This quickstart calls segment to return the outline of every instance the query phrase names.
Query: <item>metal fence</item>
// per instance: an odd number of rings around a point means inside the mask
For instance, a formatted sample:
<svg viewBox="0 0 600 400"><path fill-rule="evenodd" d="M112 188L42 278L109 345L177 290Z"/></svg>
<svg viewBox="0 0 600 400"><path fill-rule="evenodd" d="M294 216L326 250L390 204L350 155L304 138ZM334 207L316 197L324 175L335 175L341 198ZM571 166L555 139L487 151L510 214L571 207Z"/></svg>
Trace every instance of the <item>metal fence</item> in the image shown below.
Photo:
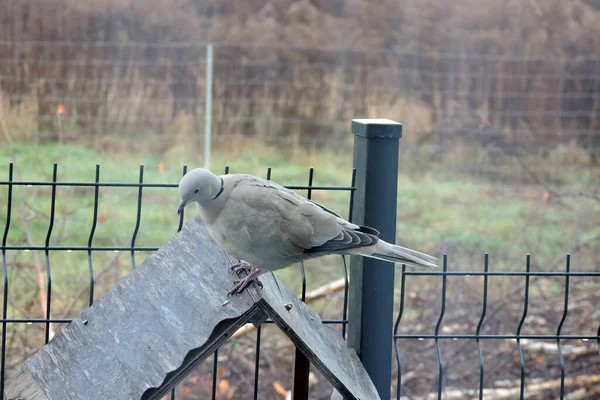
<svg viewBox="0 0 600 400"><path fill-rule="evenodd" d="M594 56L569 58L483 55L468 53L373 52L342 49L223 44L211 45L191 43L87 42L28 42L0 41L0 87L15 113L30 113L36 122L24 128L30 137L60 140L121 141L123 137L141 137L156 141L178 134L201 138L206 131L217 144L237 136L255 137L280 144L323 144L352 147L343 135L346 121L356 116L373 117L384 115L407 124L414 134L410 154L419 150L427 162L440 161L440 156L467 151L470 157L448 157L447 163L459 169L481 169L490 164L489 156L482 162L483 154L492 154L492 158L531 154L549 156L559 167L565 157L559 146L573 145L596 157L600 150L600 59ZM472 146L459 148L465 142Z"/></svg>
<svg viewBox="0 0 600 400"><path fill-rule="evenodd" d="M563 328L569 312L570 281L574 278L600 279L600 271L571 271L571 256L566 256L564 271L531 271L531 256L527 255L523 271L490 271L486 253L482 271L448 271L448 258L444 255L442 272L408 271L402 267L400 309L395 323L394 334L394 347L398 366L397 377L397 399L401 399L403 369L401 355L402 343L409 340L434 340L437 360L437 398L441 400L443 393L449 398L525 398L528 388L539 396L564 399L567 394L565 387L565 379L567 375L566 357L563 353L563 346L571 346L578 341L584 342L595 341L597 351L590 347L586 349L591 355L594 351L600 358L600 321L591 322L588 328L589 335L578 332L571 334L563 334ZM427 275L440 277L442 282L440 313L432 333L399 333L403 316L406 311L406 281ZM481 309L480 315L475 328L456 333L445 334L440 331L446 314L447 282L449 277L457 277L465 279L478 276L483 277ZM516 276L524 281L519 287L523 293L522 313L518 322L513 328L513 333L501 334L482 334L482 327L486 322L486 315L488 311L488 291L490 278ZM540 277L557 279L563 285L562 306L561 314L556 330L545 334L523 333L524 324L527 318L530 299L531 280ZM489 388L484 385L486 370L483 351L486 347L497 346L499 340L515 342L514 347L518 353L518 378L516 384L508 388ZM478 358L469 369L472 375L470 380L472 387L444 391L444 375L455 366L443 363L443 343L458 340L474 344L470 353ZM528 367L523 343L531 340L538 341L543 352L555 355L559 365L559 378L553 381L547 376L543 381L546 385L537 380L537 385L527 386L526 374L532 363L539 368L539 360L531 360ZM575 381L579 379L581 383L590 376L597 382L596 372L591 368L584 377L573 377ZM487 365L500 362L501 357L487 359ZM461 351L468 352L466 344L459 347ZM600 365L600 360L597 359L591 363L596 366ZM510 349L502 348L501 352L509 353ZM541 367L551 369L547 364ZM593 325L598 323L598 329ZM470 357L472 363L475 357ZM477 364L477 368L472 367Z"/></svg>
<svg viewBox="0 0 600 400"><path fill-rule="evenodd" d="M334 317L324 316L324 322L338 327L344 337L348 331L350 344L358 322L354 318L384 321L391 329L375 325L371 329L389 333L389 343L365 343L353 344L363 359L371 355L366 351L386 351L387 355L367 366L371 375L387 371L376 383L380 393L389 393L390 384L398 399L403 395L412 398L492 398L505 389L505 398L524 398L529 391L563 398L575 388L578 380L597 385L600 381L591 368L600 365L600 329L595 304L600 273L594 268L571 268L571 258L567 256L564 271L532 271L529 255L522 270L490 271L487 254L481 271L472 271L451 267L445 255L441 271L410 271L403 267L400 276L400 291L394 300L393 268L372 268L370 278L363 277L359 297L349 297L348 270L343 256L341 266L334 266L344 279L343 296L335 305ZM109 182L101 180L101 168L97 165L94 180L82 182L59 180L59 165L54 164L51 181L31 181L15 178L15 165L9 164L8 179L0 181L6 196L6 221L1 245L3 272L2 348L0 385L4 386L6 373L23 361L17 355L29 354L50 340L56 327L69 322L70 318L56 318L58 301L65 305L64 290L57 289L58 273L64 279L74 273L70 264L78 264L83 289L73 295L87 297L70 309L75 311L91 304L118 276L98 282L105 267L98 269L97 256L104 255L107 260L116 252L128 253L130 268L137 268L142 254L155 251L159 246L140 242L145 224L153 215L143 211L146 201L156 196L155 190L170 190L169 198L175 196L176 183L147 183L141 165L138 182ZM375 157L382 148L396 152L397 146L370 146L362 142L355 151L355 168L349 186L319 186L314 184L314 170L309 170L308 185L289 188L304 191L310 199L315 191L340 191L348 194L350 219L359 222L373 212L389 219L388 211L365 199L366 187L361 180L366 179L373 163L389 167L389 158ZM132 234L125 245L111 245L107 234L99 235L101 195L111 190L132 192L125 200L134 216ZM42 245L36 245L22 220L30 217L23 212L24 202L20 190L35 189L42 203L49 206L49 212L27 222L48 224ZM64 231L57 240L55 234L66 229L57 219L57 212L66 213L62 203L72 202L75 195L87 200L84 212L75 216L75 231L83 245L64 245ZM41 317L31 316L26 307L35 300L24 298L21 304L10 297L32 283L19 256L43 254L36 264L38 275L29 291L40 296ZM260 373L265 361L263 348L267 340L259 327L254 344L252 392L254 398L271 398L266 393L269 382L262 382ZM300 353L296 353L293 382L296 398L306 398L309 385L309 365ZM211 369L210 396L218 399L220 352L216 352ZM14 328L42 325L42 340L36 344L26 332L17 342ZM558 326L551 332L552 310L532 310L533 300L561 308ZM308 283L307 272L301 264L301 297L305 299ZM369 286L369 281L376 275L385 276L385 288ZM389 358L392 354L392 343L396 358L396 380L392 381ZM398 312L392 336L393 316L381 311L394 305ZM173 389L171 398L186 398L185 392ZM362 305L364 313L351 313L357 302ZM523 293L523 301L517 301L507 293ZM578 321L577 326L568 326L569 314ZM510 374L517 374L516 387L511 386ZM547 286L533 285L541 279L550 280ZM59 192L71 190L69 198L61 198ZM397 168L390 168L390 178L396 179ZM388 188L388 196L395 200L396 192ZM512 360L513 350L519 354L517 364ZM498 291L502 279L508 291ZM570 295L586 294L570 302ZM86 226L86 234L82 236L80 226ZM492 300L491 290L500 295ZM183 215L176 230L182 229ZM266 177L271 179L271 169L267 169ZM164 210L165 197L159 200ZM554 360L559 363L558 371L553 365ZM203 368L202 377L210 373ZM499 382L488 380L498 376ZM498 314L507 316L499 321ZM65 258L74 256L70 263Z"/></svg>
<svg viewBox="0 0 600 400"><path fill-rule="evenodd" d="M88 264L86 278L88 283L78 295L87 293L86 305L91 306L97 296L97 278L106 268L99 269L93 259L97 254L129 253L131 270L140 265L140 254L157 251L159 246L153 245L140 245L138 236L143 222L142 218L143 196L150 189L170 189L172 196L176 197L177 183L144 183L144 165L140 166L138 182L102 182L100 178L101 166L96 165L95 180L87 182L59 181L59 165L54 163L51 181L28 181L15 179L15 166L11 162L8 168L8 180L0 180L0 187L6 188L6 213L5 226L1 244L3 273L2 341L0 364L0 393L3 393L7 373L13 371L30 354L38 349L8 348L7 341L12 336L9 331L11 326L39 324L43 326L43 343L48 343L58 326L72 322L70 318L56 318L53 314L64 310L56 311L53 281L53 273L56 274L58 262L53 261L57 254L75 253L80 255L75 262ZM126 245L116 246L95 245L99 216L100 193L111 189L124 190L133 189L137 192L136 199L131 203L136 205L129 208L136 216L132 234ZM69 198L61 199L57 194L58 188L88 188L94 190L88 193L92 200L89 209L91 220L87 237L87 245L78 246L53 244L56 219L56 210L61 201L68 202ZM27 187L37 188L47 191L44 196L50 207L46 237L43 245L34 245L27 233L27 238L18 237L17 243L10 243L9 238L12 226L17 222L14 216L18 208L16 202L21 200L14 200L14 191ZM23 266L17 260L17 254L43 252L44 285L39 287L40 294L44 292L43 317L16 317L22 310L21 306L9 300L9 294L14 291L13 287L21 285L20 279L14 276L14 272ZM313 184L314 171L311 167L308 174L308 185L286 186L292 189L306 192L307 198L311 199L313 191L339 191L348 193L350 206L349 213L351 218L353 199L355 170L352 175L352 181L349 186L321 186ZM340 256L344 283L341 315L337 318L324 318L323 323L339 327L342 336L346 337L348 300L348 273L345 259ZM295 358L294 390L296 395L309 387L309 363L302 353L297 352ZM259 399L259 377L261 354L261 326L256 331L255 364L253 390L253 398ZM217 398L217 384L219 351L216 350L212 366L212 379L211 398ZM307 276L302 262L300 268L301 288L300 297L305 300L307 292ZM184 213L179 218L179 226L174 228L173 232L181 230L184 220ZM170 398L175 400L177 390L172 388ZM272 169L267 167L266 178L270 180ZM11 355L12 365L7 365L7 359ZM225 174L229 173L229 167L225 167ZM9 304L14 309L9 314ZM188 170L184 164L183 174ZM273 323L269 319L266 324Z"/></svg>

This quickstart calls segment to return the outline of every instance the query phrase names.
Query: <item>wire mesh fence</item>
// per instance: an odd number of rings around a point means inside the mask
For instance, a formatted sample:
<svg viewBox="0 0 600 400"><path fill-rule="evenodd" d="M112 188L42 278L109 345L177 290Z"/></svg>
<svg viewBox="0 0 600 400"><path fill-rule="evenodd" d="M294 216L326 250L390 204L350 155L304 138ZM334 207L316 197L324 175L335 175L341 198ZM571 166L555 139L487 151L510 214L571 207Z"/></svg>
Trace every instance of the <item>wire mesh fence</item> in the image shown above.
<svg viewBox="0 0 600 400"><path fill-rule="evenodd" d="M487 254L481 272L463 268L459 260L450 266L446 256L441 271L400 270L395 307L397 314L394 332L394 344L397 365L392 383L397 398L520 398L532 394L563 398L585 387L597 390L600 383L595 372L600 364L600 315L595 305L599 300L600 273L593 265L581 265L567 257L562 272L535 265L528 255L524 266L505 271L492 270ZM176 183L155 182L145 177L142 165L136 182L111 182L103 179L98 165L89 181L62 181L57 163L52 169L50 181L17 178L13 164L8 167L8 179L0 181L6 213L2 242L3 289L1 383L30 355L51 339L57 330L102 294L120 277L139 266L145 255L156 250L159 244L182 227L183 217L176 221L174 205L172 232L166 232L155 218L164 218L164 207L175 194ZM306 369L289 367L294 351L280 341L269 323L257 329L253 340L248 338L253 330L248 328L216 353L212 362L203 364L171 394L169 398L282 398L273 383L280 381L285 388L309 380L312 398L327 398L331 387ZM286 282L297 288L301 299L321 298L313 307L320 308L324 322L333 326L345 337L348 320L348 273L345 258L335 256L335 261L324 261L293 272ZM354 172L348 186L316 185L312 168L308 173L308 184L288 186L310 197L317 191L336 192L348 197L350 220L356 185ZM108 228L103 215L104 202L118 215L110 223L121 235ZM313 267L326 272L320 278L311 272ZM114 202L115 193L124 193L120 204ZM329 280L333 275L339 277L334 290ZM42 225L42 234L35 236L34 225ZM118 221L126 215L128 228ZM312 291L309 284L323 285ZM272 170L268 169L265 176L270 179Z"/></svg>
<svg viewBox="0 0 600 400"><path fill-rule="evenodd" d="M138 182L117 182L101 181L101 165L96 166L93 181L60 181L59 166L55 163L52 170L52 179L48 181L16 179L15 166L11 163L8 169L8 179L0 181L4 194L0 198L6 207L2 240L3 293L0 392L4 390L7 377L12 375L23 361L54 336L56 331L66 324L86 306L90 306L118 279L139 266L145 257L159 248L158 243L148 241L170 236L169 232L162 232L158 238L148 234L159 227L147 213L157 214L154 202L159 198L163 204L176 194L177 183L155 183L144 181L144 167L140 165ZM193 398L198 395L214 398L235 398L235 391L248 390L245 397L259 398L259 392L273 393L272 379L258 379L261 368L273 373L273 367L278 369L277 380L287 384L286 377L291 379L291 371L286 371L288 353L265 355L263 333L266 328L270 336L267 341L282 340L270 328L258 327L253 345L244 338L254 331L249 324L239 331L233 343L215 352L211 365L201 365L188 380L171 391L170 398ZM313 301L325 298L328 306L322 322L337 328L342 336L346 336L348 300L348 273L345 259L337 256L336 261L329 260L325 267L330 275L342 275L338 280L309 291L309 283L322 283L323 279L311 280L301 263L299 277L290 278L298 288L301 300ZM124 214L129 214L130 236L124 242L122 233L101 231L105 228L102 203L110 201L119 192L129 194L119 206ZM354 172L350 186L315 185L313 168L308 171L308 185L291 185L287 187L302 192L310 199L315 191L337 192L348 198L350 217L354 190ZM304 370L295 365L293 381L299 386L314 379L307 366ZM48 224L41 244L37 243L30 227L39 224ZM245 353L253 348L253 382L247 388L249 368ZM184 218L183 213L178 220L173 219L173 233L182 229ZM74 208L82 206L87 216L75 215L68 205L75 202ZM268 167L265 178L270 179L272 170ZM42 204L50 208L48 213L41 210ZM120 259L122 254L128 254L128 261ZM223 376L223 363L227 366L227 374ZM242 347L244 354L233 356ZM28 262L28 255L33 255L32 263ZM24 195L26 188L33 192ZM316 391L328 390L326 386ZM183 166L183 175L188 167ZM236 376L240 383L235 385ZM273 323L267 319L267 326Z"/></svg>
<svg viewBox="0 0 600 400"><path fill-rule="evenodd" d="M297 47L220 44L214 46L212 85L212 135L217 144L237 136L255 137L282 145L307 144L349 148L351 144L345 135L346 121L355 116L386 116L404 122L413 132L407 155L419 153L408 165L421 169L423 164L443 161L460 170L497 169L498 165L514 165L510 157L532 155L548 157L557 170L565 160L565 146L572 152L579 150L595 158L600 150L600 60L595 56L566 58L552 57L484 56L470 53L376 52ZM36 138L121 143L124 138L144 138L149 144L177 136L201 138L205 121L207 60L205 44L181 43L166 44L129 42L26 42L0 41L0 87L15 114L29 117L34 122L23 123L24 135Z"/></svg>
<svg viewBox="0 0 600 400"><path fill-rule="evenodd" d="M491 399L540 397L565 399L570 397L595 398L600 380L596 374L600 361L600 316L596 312L592 319L586 319L578 299L596 297L586 284L597 286L600 273L596 269L579 266L578 271L571 270L571 255L566 256L563 271L531 270L531 256L527 255L523 268L513 271L489 271L489 254L485 254L482 271L448 270L448 257L444 255L442 272L409 271L402 267L400 305L394 328L394 346L398 368L396 398L442 398L459 399L468 398ZM438 276L441 281L437 319L433 318L435 325L426 330L424 326L411 326L410 304L415 305L411 289L415 278L427 283L425 276ZM448 290L448 282L453 279L464 280L477 279L477 304L460 299L462 290ZM499 295L490 281L500 285L509 279L513 287ZM465 307L467 311L454 310L448 315L447 303L452 303L454 307ZM428 380L429 389L422 388L415 380ZM418 346L415 342L433 341L433 346ZM554 296L548 298L542 291L542 287L550 290ZM486 333L486 325L494 326L493 334ZM597 388L589 391L581 388L591 384ZM489 300L491 292L497 292L493 302ZM510 314L508 318L499 317L500 312ZM410 359L410 368L407 364L403 358ZM422 379L427 372L429 379ZM570 312L576 315L568 319ZM409 321L404 321L408 313ZM425 300L420 300L421 307Z"/></svg>

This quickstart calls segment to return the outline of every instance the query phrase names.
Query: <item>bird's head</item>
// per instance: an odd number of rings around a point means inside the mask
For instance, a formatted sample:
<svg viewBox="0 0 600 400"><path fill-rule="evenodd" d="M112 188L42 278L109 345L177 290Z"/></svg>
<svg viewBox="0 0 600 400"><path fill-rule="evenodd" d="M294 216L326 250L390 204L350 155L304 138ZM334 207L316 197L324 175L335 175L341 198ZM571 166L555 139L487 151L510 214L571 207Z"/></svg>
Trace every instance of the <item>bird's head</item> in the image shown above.
<svg viewBox="0 0 600 400"><path fill-rule="evenodd" d="M179 184L180 203L176 213L181 214L186 205L194 201L202 204L203 203L214 200L223 192L223 179L206 169L198 168L190 171L184 175Z"/></svg>

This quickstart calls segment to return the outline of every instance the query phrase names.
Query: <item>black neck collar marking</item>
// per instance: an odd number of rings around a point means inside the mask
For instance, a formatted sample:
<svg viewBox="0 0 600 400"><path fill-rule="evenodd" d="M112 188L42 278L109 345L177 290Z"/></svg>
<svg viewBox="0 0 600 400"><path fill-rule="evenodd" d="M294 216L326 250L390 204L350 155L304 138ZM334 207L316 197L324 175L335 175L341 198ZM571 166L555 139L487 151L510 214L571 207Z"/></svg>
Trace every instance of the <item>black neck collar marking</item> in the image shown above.
<svg viewBox="0 0 600 400"><path fill-rule="evenodd" d="M212 200L214 200L219 197L222 193L224 189L224 182L222 178L220 177L221 182L221 186L219 191L216 195Z"/></svg>

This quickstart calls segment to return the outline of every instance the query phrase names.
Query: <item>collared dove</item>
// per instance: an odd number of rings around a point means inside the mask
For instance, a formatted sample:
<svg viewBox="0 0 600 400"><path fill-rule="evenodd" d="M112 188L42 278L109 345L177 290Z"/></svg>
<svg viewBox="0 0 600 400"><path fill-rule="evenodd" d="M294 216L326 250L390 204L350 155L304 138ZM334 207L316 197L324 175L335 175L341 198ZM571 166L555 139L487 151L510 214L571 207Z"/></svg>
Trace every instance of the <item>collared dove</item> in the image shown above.
<svg viewBox="0 0 600 400"><path fill-rule="evenodd" d="M222 249L241 261L232 266L230 270L245 269L249 275L236 283L230 294L240 293L264 271L275 271L301 261L330 254L357 255L419 267L437 267L437 259L423 253L387 243L378 237L379 233L376 229L351 223L324 207L276 183L247 174L233 174L218 176L206 169L198 168L188 172L179 182L180 202L177 212L181 214L186 205L194 201L199 204L199 213L212 237Z"/></svg>

